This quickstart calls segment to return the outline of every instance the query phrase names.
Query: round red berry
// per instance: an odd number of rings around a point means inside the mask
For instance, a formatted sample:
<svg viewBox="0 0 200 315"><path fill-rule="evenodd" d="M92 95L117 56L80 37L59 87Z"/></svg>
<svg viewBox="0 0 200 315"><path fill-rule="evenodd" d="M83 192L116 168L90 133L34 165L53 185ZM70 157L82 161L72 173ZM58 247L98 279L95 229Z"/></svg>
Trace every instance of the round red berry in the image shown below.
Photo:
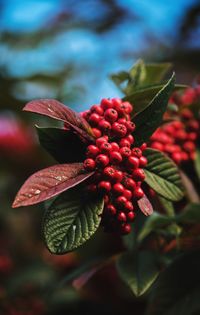
<svg viewBox="0 0 200 315"><path fill-rule="evenodd" d="M98 184L98 188L101 192L106 193L107 193L111 190L111 186L110 182L106 181L102 181Z"/></svg>
<svg viewBox="0 0 200 315"><path fill-rule="evenodd" d="M130 148L126 147L121 147L119 153L120 151L120 153L122 156L122 158L127 158L131 155L131 151Z"/></svg>
<svg viewBox="0 0 200 315"><path fill-rule="evenodd" d="M122 158L121 154L117 151L111 151L110 154L110 159L111 163L116 164L118 164L122 162Z"/></svg>
<svg viewBox="0 0 200 315"><path fill-rule="evenodd" d="M83 164L85 169L88 171L93 171L94 170L96 165L94 160L90 158L89 158L85 160Z"/></svg>
<svg viewBox="0 0 200 315"><path fill-rule="evenodd" d="M131 222L135 219L135 213L133 211L129 211L131 212L128 212L126 216L127 216L127 220Z"/></svg>
<svg viewBox="0 0 200 315"><path fill-rule="evenodd" d="M99 105L93 105L91 108L91 112L93 112L101 116L103 115L104 111Z"/></svg>
<svg viewBox="0 0 200 315"><path fill-rule="evenodd" d="M113 180L116 182L121 182L123 178L123 175L122 171L118 170L117 169L113 176Z"/></svg>
<svg viewBox="0 0 200 315"><path fill-rule="evenodd" d="M139 167L139 159L135 156L129 156L127 162L128 166L132 168L136 168L135 169Z"/></svg>
<svg viewBox="0 0 200 315"><path fill-rule="evenodd" d="M124 181L124 186L132 191L136 188L136 184L134 180L131 178L127 177Z"/></svg>
<svg viewBox="0 0 200 315"><path fill-rule="evenodd" d="M96 144L99 148L103 143L108 141L108 136L105 136L101 137L97 139L96 140Z"/></svg>
<svg viewBox="0 0 200 315"><path fill-rule="evenodd" d="M131 232L131 228L130 224L123 224L121 227L121 233L124 235L129 234Z"/></svg>
<svg viewBox="0 0 200 315"><path fill-rule="evenodd" d="M92 128L92 132L95 137L97 138L101 137L102 134L100 130L96 128Z"/></svg>
<svg viewBox="0 0 200 315"><path fill-rule="evenodd" d="M161 151L163 151L164 147L163 144L157 141L156 141L151 144L151 148Z"/></svg>
<svg viewBox="0 0 200 315"><path fill-rule="evenodd" d="M132 121L127 121L125 125L126 125L127 131L131 133L135 130L136 126Z"/></svg>
<svg viewBox="0 0 200 315"><path fill-rule="evenodd" d="M141 199L144 195L144 193L142 189L140 188L142 187L136 187L134 191L134 197L137 199Z"/></svg>
<svg viewBox="0 0 200 315"><path fill-rule="evenodd" d="M120 207L125 207L126 203L128 202L126 197L122 196L120 196L116 198L116 204Z"/></svg>
<svg viewBox="0 0 200 315"><path fill-rule="evenodd" d="M110 179L114 179L114 178L116 171L113 167L109 166L108 166L104 169L103 173L106 178Z"/></svg>
<svg viewBox="0 0 200 315"><path fill-rule="evenodd" d="M130 148L131 144L128 140L129 139L123 138L122 138L119 143L119 146L122 147L126 147Z"/></svg>
<svg viewBox="0 0 200 315"><path fill-rule="evenodd" d="M118 216L117 217L118 221L122 222L126 222L126 214L123 212L119 212Z"/></svg>
<svg viewBox="0 0 200 315"><path fill-rule="evenodd" d="M148 162L146 157L142 156L139 158L139 165L142 169L143 168L147 165L147 161Z"/></svg>
<svg viewBox="0 0 200 315"><path fill-rule="evenodd" d="M126 136L125 140L126 139L130 142L131 146L133 144L135 140L133 136L134 135L128 134L130 135Z"/></svg>
<svg viewBox="0 0 200 315"><path fill-rule="evenodd" d="M136 147L132 149L132 155L138 158L140 158L142 155L142 150L139 148Z"/></svg>
<svg viewBox="0 0 200 315"><path fill-rule="evenodd" d="M119 118L117 121L118 123L126 125L127 120L125 119L127 118Z"/></svg>
<svg viewBox="0 0 200 315"><path fill-rule="evenodd" d="M112 189L114 194L118 195L122 195L124 192L124 186L122 184L118 183L117 183L113 185Z"/></svg>
<svg viewBox="0 0 200 315"><path fill-rule="evenodd" d="M103 153L107 153L111 151L112 149L112 147L110 143L106 142L104 142L100 147L100 151Z"/></svg>
<svg viewBox="0 0 200 315"><path fill-rule="evenodd" d="M113 105L111 100L105 98L101 100L101 105L100 103L101 108L105 110L109 108L112 108Z"/></svg>
<svg viewBox="0 0 200 315"><path fill-rule="evenodd" d="M86 153L88 157L95 158L99 153L100 152L98 147L94 145L90 145L87 147L87 151Z"/></svg>
<svg viewBox="0 0 200 315"><path fill-rule="evenodd" d="M99 154L96 158L96 165L99 167L104 167L108 165L109 164L109 160L108 156L103 154Z"/></svg>
<svg viewBox="0 0 200 315"><path fill-rule="evenodd" d="M107 134L111 129L111 124L107 121L103 119L99 122L99 123L98 127L105 133Z"/></svg>
<svg viewBox="0 0 200 315"><path fill-rule="evenodd" d="M119 151L119 146L116 142L112 142L110 143L112 147L113 152L114 151Z"/></svg>
<svg viewBox="0 0 200 315"><path fill-rule="evenodd" d="M143 152L147 147L147 144L145 143L143 143L140 147L140 148Z"/></svg>
<svg viewBox="0 0 200 315"><path fill-rule="evenodd" d="M125 125L117 123L118 122L116 122L112 124L112 131L114 136L121 137L121 138L125 136L127 132L127 129Z"/></svg>
<svg viewBox="0 0 200 315"><path fill-rule="evenodd" d="M124 196L128 199L126 200L131 200L132 196L132 194L131 190L125 189L124 188L123 195Z"/></svg>
<svg viewBox="0 0 200 315"><path fill-rule="evenodd" d="M143 181L145 178L145 174L143 169L139 168L135 169L132 171L132 176L134 180L139 181Z"/></svg>
<svg viewBox="0 0 200 315"><path fill-rule="evenodd" d="M110 108L106 110L104 114L105 119L111 123L115 122L117 120L118 116L118 114L116 110L112 108Z"/></svg>
<svg viewBox="0 0 200 315"><path fill-rule="evenodd" d="M116 215L117 211L115 207L113 206L115 205L109 204L108 204L105 209L105 210L108 214L113 216Z"/></svg>
<svg viewBox="0 0 200 315"><path fill-rule="evenodd" d="M97 126L101 119L102 119L101 116L100 116L96 113L92 113L89 118L89 123L94 126Z"/></svg>
<svg viewBox="0 0 200 315"><path fill-rule="evenodd" d="M126 212L129 211L133 211L134 209L133 205L131 201L127 201L124 206L124 210L126 210Z"/></svg>

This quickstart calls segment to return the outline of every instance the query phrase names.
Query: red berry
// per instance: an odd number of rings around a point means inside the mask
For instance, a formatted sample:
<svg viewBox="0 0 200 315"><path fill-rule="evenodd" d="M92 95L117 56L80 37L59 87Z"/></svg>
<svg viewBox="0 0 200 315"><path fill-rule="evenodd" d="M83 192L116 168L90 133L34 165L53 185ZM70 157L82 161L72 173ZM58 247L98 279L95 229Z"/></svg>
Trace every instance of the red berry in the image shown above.
<svg viewBox="0 0 200 315"><path fill-rule="evenodd" d="M96 165L94 160L90 158L89 158L85 160L83 164L85 169L88 171L93 171L94 170Z"/></svg>
<svg viewBox="0 0 200 315"><path fill-rule="evenodd" d="M123 178L123 173L121 171L117 170L116 169L115 175L114 173L113 180L116 182L121 182Z"/></svg>
<svg viewBox="0 0 200 315"><path fill-rule="evenodd" d="M89 123L94 126L97 126L101 119L102 119L101 116L100 116L96 113L92 113L89 118Z"/></svg>
<svg viewBox="0 0 200 315"><path fill-rule="evenodd" d="M105 119L111 123L115 122L117 120L118 116L118 114L116 110L112 108L110 108L106 110L104 114Z"/></svg>
<svg viewBox="0 0 200 315"><path fill-rule="evenodd" d="M100 151L103 153L107 153L111 151L112 149L112 147L110 143L106 142L104 142L100 147Z"/></svg>
<svg viewBox="0 0 200 315"><path fill-rule="evenodd" d="M111 186L110 182L106 181L102 181L98 184L98 188L101 192L106 193L107 193L111 190Z"/></svg>
<svg viewBox="0 0 200 315"><path fill-rule="evenodd" d="M119 143L119 146L122 147L126 147L130 148L131 144L126 138L122 138Z"/></svg>
<svg viewBox="0 0 200 315"><path fill-rule="evenodd" d="M131 200L132 196L132 194L131 190L125 189L124 188L123 195L124 196L128 199L126 200Z"/></svg>
<svg viewBox="0 0 200 315"><path fill-rule="evenodd" d="M106 178L110 179L114 179L114 174L115 176L116 171L113 167L109 166L108 166L104 169L103 173Z"/></svg>
<svg viewBox="0 0 200 315"><path fill-rule="evenodd" d="M116 122L112 124L112 131L114 136L121 137L121 138L125 136L127 132L127 129L125 125L117 123L118 122Z"/></svg>
<svg viewBox="0 0 200 315"><path fill-rule="evenodd" d="M120 152L123 158L127 158L131 155L131 151L130 148L126 147L121 147L119 152Z"/></svg>
<svg viewBox="0 0 200 315"><path fill-rule="evenodd" d="M131 232L131 228L130 224L125 224L121 226L121 233L124 235L129 234Z"/></svg>
<svg viewBox="0 0 200 315"><path fill-rule="evenodd" d="M132 144L133 144L135 140L133 136L130 134L128 136L127 135L125 139L129 141L131 145Z"/></svg>
<svg viewBox="0 0 200 315"><path fill-rule="evenodd" d="M122 162L122 157L120 153L116 151L111 151L110 154L110 162L114 164L118 164Z"/></svg>
<svg viewBox="0 0 200 315"><path fill-rule="evenodd" d="M187 134L187 139L192 141L196 141L197 139L197 133L193 132L191 132Z"/></svg>
<svg viewBox="0 0 200 315"><path fill-rule="evenodd" d="M147 144L145 143L143 143L140 147L140 148L143 152L147 147Z"/></svg>
<svg viewBox="0 0 200 315"><path fill-rule="evenodd" d="M145 174L143 169L137 168L138 169L134 169L132 172L132 176L134 180L139 181L143 181L145 178Z"/></svg>
<svg viewBox="0 0 200 315"><path fill-rule="evenodd" d="M193 118L193 114L192 111L186 108L182 110L181 113L181 117L184 119L188 120L192 118Z"/></svg>
<svg viewBox="0 0 200 315"><path fill-rule="evenodd" d="M172 157L172 159L175 163L180 164L182 160L182 154L179 152L174 152L171 157Z"/></svg>
<svg viewBox="0 0 200 315"><path fill-rule="evenodd" d="M80 113L83 118L87 120L89 118L91 111L89 110L87 110L85 111L81 113Z"/></svg>
<svg viewBox="0 0 200 315"><path fill-rule="evenodd" d="M123 102L123 107L124 105L125 111L128 115L129 114L132 112L133 108L133 106L128 102Z"/></svg>
<svg viewBox="0 0 200 315"><path fill-rule="evenodd" d="M148 162L146 157L142 156L139 158L139 165L142 169L143 168L147 165L147 161Z"/></svg>
<svg viewBox="0 0 200 315"><path fill-rule="evenodd" d="M122 100L119 98L113 98L112 101L112 103L116 110L119 111L117 110L118 106L120 106L122 104Z"/></svg>
<svg viewBox="0 0 200 315"><path fill-rule="evenodd" d="M93 145L89 145L87 148L87 152L86 153L88 157L95 158L99 153L100 152L97 146Z"/></svg>
<svg viewBox="0 0 200 315"><path fill-rule="evenodd" d="M125 207L126 203L128 202L126 198L127 197L121 196L119 196L116 200L116 204L120 207Z"/></svg>
<svg viewBox="0 0 200 315"><path fill-rule="evenodd" d="M91 108L91 112L93 112L101 116L102 116L104 112L102 108L98 105L93 105Z"/></svg>
<svg viewBox="0 0 200 315"><path fill-rule="evenodd" d="M156 141L151 144L151 148L161 151L163 151L164 147L163 144L157 141Z"/></svg>
<svg viewBox="0 0 200 315"><path fill-rule="evenodd" d="M125 125L127 121L125 118L119 118L117 121L118 123L123 124Z"/></svg>
<svg viewBox="0 0 200 315"><path fill-rule="evenodd" d="M183 145L183 149L188 152L190 152L195 151L196 147L194 143L190 141L186 141Z"/></svg>
<svg viewBox="0 0 200 315"><path fill-rule="evenodd" d="M131 201L127 201L125 205L124 206L124 210L129 211L133 211L134 209L133 205Z"/></svg>
<svg viewBox="0 0 200 315"><path fill-rule="evenodd" d="M103 119L99 122L99 125L98 125L101 130L105 133L108 133L111 129L111 124L107 121Z"/></svg>
<svg viewBox="0 0 200 315"><path fill-rule="evenodd" d="M118 221L122 222L126 222L126 214L123 212L119 212L118 216L117 217Z"/></svg>
<svg viewBox="0 0 200 315"><path fill-rule="evenodd" d="M97 138L101 137L102 134L100 130L96 128L92 128L92 132L95 137Z"/></svg>
<svg viewBox="0 0 200 315"><path fill-rule="evenodd" d="M144 195L144 193L142 189L140 188L142 187L136 187L136 189L134 191L134 197L137 199L141 199Z"/></svg>
<svg viewBox="0 0 200 315"><path fill-rule="evenodd" d="M109 108L112 108L113 104L112 106L112 101L108 99L105 98L101 100L101 105L100 103L101 108L105 110Z"/></svg>
<svg viewBox="0 0 200 315"><path fill-rule="evenodd" d="M97 166L102 167L104 167L108 165L109 164L109 160L108 156L107 156L103 154L99 154L96 158L96 161L95 159Z"/></svg>
<svg viewBox="0 0 200 315"><path fill-rule="evenodd" d="M139 166L139 159L135 156L129 156L128 159L127 163L129 167L137 169Z"/></svg>
<svg viewBox="0 0 200 315"><path fill-rule="evenodd" d="M114 194L118 195L122 195L124 192L124 186L122 184L118 183L117 183L113 185L112 189Z"/></svg>
<svg viewBox="0 0 200 315"><path fill-rule="evenodd" d="M127 216L127 220L131 222L135 219L135 213L133 211L129 211L131 212L128 212L126 216Z"/></svg>
<svg viewBox="0 0 200 315"><path fill-rule="evenodd" d="M103 143L108 141L108 136L105 136L101 137L97 139L96 140L96 144L99 148Z"/></svg>
<svg viewBox="0 0 200 315"><path fill-rule="evenodd" d="M125 125L126 125L127 131L131 133L135 130L136 126L132 121L127 121Z"/></svg>
<svg viewBox="0 0 200 315"><path fill-rule="evenodd" d="M104 195L103 200L104 198L104 205L107 205L108 204L110 200L108 195Z"/></svg>
<svg viewBox="0 0 200 315"><path fill-rule="evenodd" d="M111 204L110 204L108 205L107 205L105 210L108 214L113 216L116 215L117 211L115 207Z"/></svg>
<svg viewBox="0 0 200 315"><path fill-rule="evenodd" d="M113 152L114 151L119 151L119 146L116 142L112 142L110 143L112 147Z"/></svg>
<svg viewBox="0 0 200 315"><path fill-rule="evenodd" d="M199 127L199 124L197 120L192 120L188 123L187 128L188 126L189 130L195 131L198 131Z"/></svg>
<svg viewBox="0 0 200 315"><path fill-rule="evenodd" d="M140 158L142 155L142 150L139 148L136 147L132 149L132 155L138 158Z"/></svg>
<svg viewBox="0 0 200 315"><path fill-rule="evenodd" d="M132 178L128 177L127 177L124 182L124 186L132 191L136 188L136 184L134 180Z"/></svg>

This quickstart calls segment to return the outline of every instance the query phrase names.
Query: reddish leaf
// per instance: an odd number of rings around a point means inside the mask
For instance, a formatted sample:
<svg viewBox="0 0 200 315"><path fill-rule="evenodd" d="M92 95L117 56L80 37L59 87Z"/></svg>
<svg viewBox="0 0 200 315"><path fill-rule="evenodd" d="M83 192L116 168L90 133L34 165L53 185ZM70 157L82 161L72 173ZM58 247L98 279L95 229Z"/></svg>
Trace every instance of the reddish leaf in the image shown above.
<svg viewBox="0 0 200 315"><path fill-rule="evenodd" d="M137 202L140 209L143 213L147 216L151 215L153 212L153 208L149 200L145 194L141 199L137 200L139 201Z"/></svg>
<svg viewBox="0 0 200 315"><path fill-rule="evenodd" d="M83 137L89 140L93 140L92 134L92 130L90 126L87 122L82 116L63 104L56 100L52 99L40 99L38 100L34 100L26 104L26 105L23 109L23 110L32 112L47 116L55 119L63 121L69 127L70 127Z"/></svg>
<svg viewBox="0 0 200 315"><path fill-rule="evenodd" d="M83 163L74 163L72 164L65 164L55 165L39 171L34 174L26 180L26 181L19 191L16 197L12 206L13 208L35 204L51 198L72 187L75 186L85 180L94 173L83 173Z"/></svg>

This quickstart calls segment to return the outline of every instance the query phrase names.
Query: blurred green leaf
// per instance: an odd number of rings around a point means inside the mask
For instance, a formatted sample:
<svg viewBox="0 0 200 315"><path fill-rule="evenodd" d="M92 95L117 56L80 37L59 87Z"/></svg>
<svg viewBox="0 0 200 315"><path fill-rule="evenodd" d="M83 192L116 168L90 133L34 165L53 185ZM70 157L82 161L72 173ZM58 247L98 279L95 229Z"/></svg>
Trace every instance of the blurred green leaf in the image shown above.
<svg viewBox="0 0 200 315"><path fill-rule="evenodd" d="M180 200L184 195L180 177L179 174L178 169L173 161L160 151L152 149L147 149L144 153L148 160L148 164L145 168L145 176L146 174L145 182L154 190L160 195L168 200L175 201Z"/></svg>
<svg viewBox="0 0 200 315"><path fill-rule="evenodd" d="M145 65L146 74L144 79L142 82L143 85L146 85L158 83L162 81L169 70L171 69L172 65L171 63L150 63Z"/></svg>
<svg viewBox="0 0 200 315"><path fill-rule="evenodd" d="M128 253L122 254L119 258L117 262L117 269L120 276L123 281L129 286L132 291L136 296L140 296L146 292L150 287L156 279L159 273L159 269L157 264L156 257L154 252L146 251L140 251L138 252Z"/></svg>
<svg viewBox="0 0 200 315"><path fill-rule="evenodd" d="M195 163L195 166L196 172L200 180L200 149L199 147L196 151L196 155L194 163Z"/></svg>
<svg viewBox="0 0 200 315"><path fill-rule="evenodd" d="M84 198L83 191L79 188L74 188L76 189L71 189L65 193L61 194L50 206L46 212L44 217L43 228L43 233L46 245L50 251L55 254L63 254L73 250L85 243L95 232L100 224L101 218L101 214L104 206L102 198L100 198L93 200Z"/></svg>
<svg viewBox="0 0 200 315"><path fill-rule="evenodd" d="M177 221L177 222L190 224L192 223L196 223L196 224L200 222L200 203L189 203L184 209L181 214L177 215L176 219Z"/></svg>
<svg viewBox="0 0 200 315"><path fill-rule="evenodd" d="M196 251L185 255L182 255L178 258L164 271L160 275L155 285L149 305L146 314L149 315L175 315L179 314L184 315L196 315L200 313L200 267L199 269L200 261L200 251Z"/></svg>
<svg viewBox="0 0 200 315"><path fill-rule="evenodd" d="M170 80L164 86L156 95L147 107L142 111L137 114L134 118L134 123L135 123L137 127L134 133L134 136L136 140L135 144L136 146L148 141L150 137L153 133L160 125L162 122L164 112L165 113L167 106L169 98L174 88L175 77L174 73Z"/></svg>

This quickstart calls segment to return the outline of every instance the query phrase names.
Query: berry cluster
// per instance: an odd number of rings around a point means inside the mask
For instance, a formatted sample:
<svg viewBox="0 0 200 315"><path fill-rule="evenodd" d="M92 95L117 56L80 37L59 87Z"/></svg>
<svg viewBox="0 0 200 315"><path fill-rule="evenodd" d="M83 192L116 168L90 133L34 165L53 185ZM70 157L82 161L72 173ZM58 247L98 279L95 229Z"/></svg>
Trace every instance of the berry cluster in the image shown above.
<svg viewBox="0 0 200 315"><path fill-rule="evenodd" d="M194 159L200 130L200 125L199 121L195 118L193 113L191 109L187 106L190 102L197 101L197 91L191 88L187 89L185 93L177 99L177 95L172 95L171 101L175 102L176 100L178 106L180 107L178 120L166 124L162 126L152 135L150 143L150 147L157 149L167 154L173 159L176 164L180 164ZM169 118L173 117L173 114L169 112L167 117ZM200 92L200 88L198 91Z"/></svg>
<svg viewBox="0 0 200 315"><path fill-rule="evenodd" d="M96 137L95 144L90 144L87 148L87 157L84 162L84 166L87 171L95 171L94 175L91 180L87 188L90 192L103 194L104 198L105 208L103 213L102 222L106 231L116 231L127 235L131 230L130 222L134 221L137 200L143 197L144 194L141 185L145 178L143 168L147 165L147 160L143 155L143 151L146 147L146 143L139 147L134 147L134 139L133 135L136 125L131 121L130 114L133 109L132 105L128 102L122 102L122 99L115 98L113 99L102 99L101 104L92 106L90 110L83 113L83 117L88 121L91 126Z"/></svg>

